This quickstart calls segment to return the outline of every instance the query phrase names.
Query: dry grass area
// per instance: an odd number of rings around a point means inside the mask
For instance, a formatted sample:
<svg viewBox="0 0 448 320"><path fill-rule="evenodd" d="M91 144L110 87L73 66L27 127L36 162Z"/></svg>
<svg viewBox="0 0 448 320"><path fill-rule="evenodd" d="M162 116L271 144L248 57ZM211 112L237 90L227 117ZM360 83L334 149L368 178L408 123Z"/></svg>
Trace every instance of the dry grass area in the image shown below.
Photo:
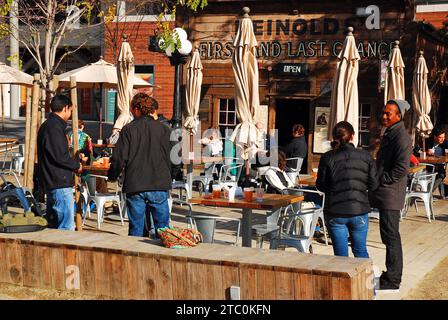
<svg viewBox="0 0 448 320"><path fill-rule="evenodd" d="M103 299L103 297L98 297L86 295L83 295L75 291L71 292L64 292L56 290L32 288L0 283L0 299L3 300L88 300Z"/></svg>
<svg viewBox="0 0 448 320"><path fill-rule="evenodd" d="M402 299L415 300L448 300L448 280L447 276L448 272L448 257L444 258L435 268L425 275L424 279L422 279L416 287L412 289L407 296Z"/></svg>

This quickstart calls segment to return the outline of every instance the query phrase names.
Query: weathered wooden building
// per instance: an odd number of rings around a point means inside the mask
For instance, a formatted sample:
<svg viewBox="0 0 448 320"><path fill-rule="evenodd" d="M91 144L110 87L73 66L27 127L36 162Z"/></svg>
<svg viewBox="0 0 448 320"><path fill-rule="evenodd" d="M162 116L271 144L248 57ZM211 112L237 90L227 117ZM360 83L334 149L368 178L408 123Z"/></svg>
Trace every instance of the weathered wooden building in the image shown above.
<svg viewBox="0 0 448 320"><path fill-rule="evenodd" d="M199 113L203 131L209 127L224 129L234 127L237 123L234 101L234 82L231 61L234 39L243 7L248 5L258 43L259 83L261 110L259 119L268 129L278 129L279 145L285 145L291 138L291 127L296 123L302 123L306 130L308 145L308 159L304 169L311 172L311 162L315 168L322 152L321 143L327 129L319 117L328 115L332 83L339 51L345 38L347 27L352 26L361 58L358 78L359 94L359 132L361 145L365 147L369 145L371 138L379 132L378 116L384 103L384 92L382 88L385 68L390 50L395 40L399 40L406 66L406 99L411 102L412 73L418 51L423 49L433 76L430 80L436 79L446 61L447 44L441 39L434 40L430 32L423 32L423 26L415 21L415 4L413 0L368 1L360 0L305 1L286 0L282 1L264 0L210 0L206 8L196 14L178 13L176 24L186 29L192 42L199 46L203 65L203 78L202 97ZM406 119L409 128L414 120L411 113Z"/></svg>

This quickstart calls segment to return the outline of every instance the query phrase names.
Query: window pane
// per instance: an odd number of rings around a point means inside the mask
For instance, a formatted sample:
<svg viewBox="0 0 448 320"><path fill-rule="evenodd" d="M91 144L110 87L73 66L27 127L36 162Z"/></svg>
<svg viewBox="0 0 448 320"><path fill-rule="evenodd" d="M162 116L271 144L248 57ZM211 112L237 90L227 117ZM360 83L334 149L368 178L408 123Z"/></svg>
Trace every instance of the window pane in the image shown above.
<svg viewBox="0 0 448 320"><path fill-rule="evenodd" d="M229 112L228 115L228 124L236 124L235 113L231 112Z"/></svg>
<svg viewBox="0 0 448 320"><path fill-rule="evenodd" d="M227 109L227 100L225 99L220 99L220 111L226 111Z"/></svg>
<svg viewBox="0 0 448 320"><path fill-rule="evenodd" d="M370 104L361 104L361 114L360 114L361 116L370 117Z"/></svg>
<svg viewBox="0 0 448 320"><path fill-rule="evenodd" d="M228 99L228 110L231 111L235 111L235 104L234 99Z"/></svg>
<svg viewBox="0 0 448 320"><path fill-rule="evenodd" d="M224 112L220 112L219 119L219 123L222 124L227 124L226 113Z"/></svg>

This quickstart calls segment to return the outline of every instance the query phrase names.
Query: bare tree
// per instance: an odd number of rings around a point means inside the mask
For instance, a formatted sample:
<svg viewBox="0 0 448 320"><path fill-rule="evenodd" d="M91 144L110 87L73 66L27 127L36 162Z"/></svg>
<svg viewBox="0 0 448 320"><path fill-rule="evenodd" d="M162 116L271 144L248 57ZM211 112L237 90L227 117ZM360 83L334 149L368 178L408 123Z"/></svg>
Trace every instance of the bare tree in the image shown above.
<svg viewBox="0 0 448 320"><path fill-rule="evenodd" d="M49 97L53 95L53 79L56 71L66 57L82 48L88 41L86 29L109 23L116 20L116 0L17 0L19 11L10 15L12 0L0 0L0 36L15 35L8 20L15 16L19 22L19 32L18 41L30 54L38 66L47 102ZM171 9L175 11L176 6L185 6L191 9L196 9L197 5L206 4L206 0L133 0L125 2L138 3L134 5L135 15L140 10L144 10L147 5L158 4L163 8L169 4ZM118 51L118 44L121 40L121 30L117 24L111 31L104 31L109 33L109 43L117 47L114 51ZM65 46L64 40L68 37L74 37L82 40L76 45L72 47ZM57 53L62 47L66 50L62 54ZM163 13L157 18L162 20ZM133 30L136 35L139 31ZM105 39L98 39L99 42Z"/></svg>

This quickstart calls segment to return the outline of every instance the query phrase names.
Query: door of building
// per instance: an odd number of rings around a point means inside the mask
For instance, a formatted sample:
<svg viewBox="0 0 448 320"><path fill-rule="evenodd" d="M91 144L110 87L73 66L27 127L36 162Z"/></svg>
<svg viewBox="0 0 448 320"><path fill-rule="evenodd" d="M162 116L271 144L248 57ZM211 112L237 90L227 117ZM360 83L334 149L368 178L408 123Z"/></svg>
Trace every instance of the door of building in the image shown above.
<svg viewBox="0 0 448 320"><path fill-rule="evenodd" d="M292 140L292 128L294 124L302 124L305 129L305 138L308 144L309 125L310 107L310 100L306 99L276 99L276 112L275 127L278 131L278 142L279 146L284 147ZM307 172L307 160L305 157L301 170L302 174Z"/></svg>

